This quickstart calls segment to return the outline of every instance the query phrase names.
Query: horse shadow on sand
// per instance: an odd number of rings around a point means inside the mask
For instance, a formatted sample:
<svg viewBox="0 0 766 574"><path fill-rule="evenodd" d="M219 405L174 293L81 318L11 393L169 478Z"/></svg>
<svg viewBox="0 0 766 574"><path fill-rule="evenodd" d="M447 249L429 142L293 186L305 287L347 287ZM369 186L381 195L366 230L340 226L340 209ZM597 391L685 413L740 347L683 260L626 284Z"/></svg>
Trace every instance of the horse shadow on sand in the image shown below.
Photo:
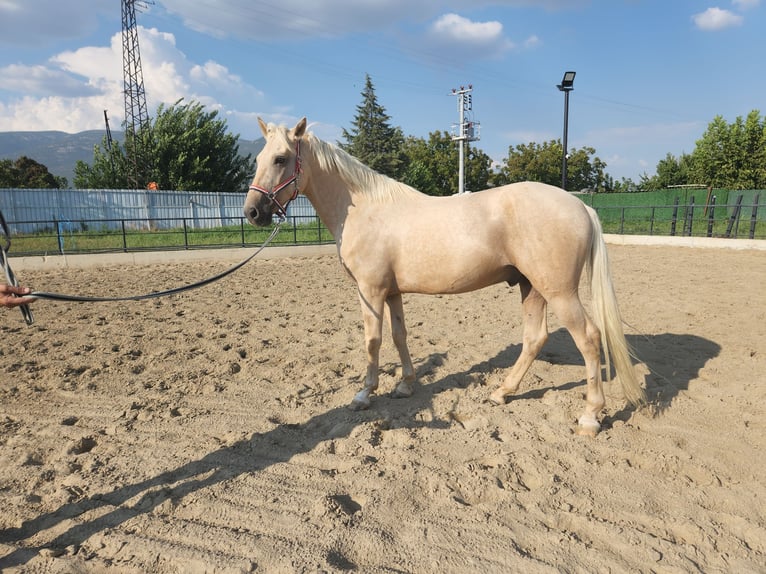
<svg viewBox="0 0 766 574"><path fill-rule="evenodd" d="M719 343L694 335L686 334L663 333L654 335L626 335L639 373L644 372L644 385L649 406L654 414L660 414L671 407L673 401L680 392L688 390L690 381L694 380L708 361L718 356L721 350ZM537 358L554 364L584 366L584 362L569 333L563 328L552 332ZM465 386L461 381L471 374L486 375L496 370L509 369L515 362L521 351L521 344L513 344L493 357L474 366L464 373L448 374L440 381L428 386L436 388L440 385ZM529 372L521 383L521 392L508 399L512 401L541 398L549 391L570 389L586 385L584 379L561 384L551 383L528 390ZM604 427L608 428L612 420L628 420L635 407L626 407L603 420ZM535 370L532 366L529 373Z"/></svg>
<svg viewBox="0 0 766 574"><path fill-rule="evenodd" d="M447 373L431 383L417 385L413 396L406 400L395 399L382 395L375 398L371 410L351 413L345 406L334 407L299 424L279 424L273 429L227 445L176 468L138 482L63 505L57 509L25 522L19 527L0 531L0 542L15 545L15 549L0 559L0 569L26 564L44 548L62 551L69 546L78 547L93 535L114 528L135 517L150 512L167 500L176 501L190 494L241 475L261 471L274 464L288 461L295 455L311 451L322 442L347 436L358 426L381 419L381 407L395 419L397 425L408 428L448 428L452 422L444 420L420 421L411 415L432 408L434 396L449 389L469 386L476 376L511 367L521 351L521 344L513 344L493 357L462 372ZM720 345L695 335L666 333L652 336L627 336L638 358L646 362L651 372L646 378L648 397L658 410L668 409L679 392L686 390L707 361L719 355ZM538 359L563 364L581 365L583 360L566 330L558 330L551 334ZM75 525L41 545L22 545L23 541L89 511L110 509L95 518ZM513 401L537 399L552 389L570 389L585 385L584 379L563 384L539 386L516 395ZM434 353L417 364L418 379L434 372L445 360L447 353ZM631 408L613 414L611 420L630 418ZM607 429L612 421L605 419L604 425ZM339 436L337 428L344 429Z"/></svg>

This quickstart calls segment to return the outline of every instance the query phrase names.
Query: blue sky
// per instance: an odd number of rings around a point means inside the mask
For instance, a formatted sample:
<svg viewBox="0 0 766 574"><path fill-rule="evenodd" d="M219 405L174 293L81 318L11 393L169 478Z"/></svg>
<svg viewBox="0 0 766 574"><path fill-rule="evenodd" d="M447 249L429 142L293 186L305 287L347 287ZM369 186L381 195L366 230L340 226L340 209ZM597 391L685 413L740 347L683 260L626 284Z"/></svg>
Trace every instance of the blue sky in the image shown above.
<svg viewBox="0 0 766 574"><path fill-rule="evenodd" d="M657 163L668 154L690 153L712 119L721 114L728 122L762 108L766 87L762 58L766 50L766 11L761 0L196 0L158 0L138 15L143 74L151 114L161 102L171 103L179 98L196 99L220 111L232 130L248 140L260 137L256 117L291 125L305 114L319 138L336 142L353 120L367 73L371 76L379 102L405 134L426 138L431 131L449 130L458 118L453 88L473 84L473 118L481 123L481 140L476 144L498 162L507 156L509 146L562 138L564 97L556 88L566 70L577 71L569 109L569 147L593 146L612 177L639 179L641 173L654 174ZM107 109L114 130L123 120L120 1L111 0L0 0L0 131L59 130L69 132L103 128L103 109Z"/></svg>

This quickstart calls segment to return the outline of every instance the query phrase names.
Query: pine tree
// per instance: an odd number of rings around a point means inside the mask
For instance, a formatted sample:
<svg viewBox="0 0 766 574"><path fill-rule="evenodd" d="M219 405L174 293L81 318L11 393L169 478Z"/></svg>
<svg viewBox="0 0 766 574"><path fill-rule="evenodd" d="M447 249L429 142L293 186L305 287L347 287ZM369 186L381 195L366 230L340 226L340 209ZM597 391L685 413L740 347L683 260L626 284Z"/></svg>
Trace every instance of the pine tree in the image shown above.
<svg viewBox="0 0 766 574"><path fill-rule="evenodd" d="M390 118L387 114L384 107L378 103L371 78L367 73L364 89L361 94L363 99L361 104L357 106L357 112L350 132L343 128L343 136L346 143L340 143L339 147L349 153L374 170L395 179L400 179L407 167L406 156L403 151L404 137L401 128L390 126Z"/></svg>

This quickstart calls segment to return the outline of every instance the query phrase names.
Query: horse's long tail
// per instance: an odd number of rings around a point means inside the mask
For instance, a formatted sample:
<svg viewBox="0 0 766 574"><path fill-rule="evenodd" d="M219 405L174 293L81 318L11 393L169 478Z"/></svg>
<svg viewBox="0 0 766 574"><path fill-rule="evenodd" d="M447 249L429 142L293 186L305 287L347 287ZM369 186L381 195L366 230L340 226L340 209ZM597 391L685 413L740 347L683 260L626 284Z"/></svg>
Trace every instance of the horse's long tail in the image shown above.
<svg viewBox="0 0 766 574"><path fill-rule="evenodd" d="M601 333L606 365L606 377L610 377L612 361L626 400L632 405L637 406L645 403L646 399L644 391L640 384L631 360L632 353L624 335L621 318L611 277L608 255L599 218L595 210L585 206L591 219L593 232L590 257L586 265L591 284L592 302L592 314Z"/></svg>

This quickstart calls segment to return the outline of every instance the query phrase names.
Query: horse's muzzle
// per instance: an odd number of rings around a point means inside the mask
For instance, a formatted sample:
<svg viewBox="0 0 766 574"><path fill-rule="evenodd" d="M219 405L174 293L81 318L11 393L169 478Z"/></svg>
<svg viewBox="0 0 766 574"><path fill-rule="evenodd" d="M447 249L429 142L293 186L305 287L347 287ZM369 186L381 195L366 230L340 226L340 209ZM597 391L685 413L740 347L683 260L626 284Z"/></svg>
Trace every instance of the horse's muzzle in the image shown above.
<svg viewBox="0 0 766 574"><path fill-rule="evenodd" d="M244 213L249 222L256 226L262 227L270 225L272 221L271 203L265 196L256 201L246 201L244 208Z"/></svg>

